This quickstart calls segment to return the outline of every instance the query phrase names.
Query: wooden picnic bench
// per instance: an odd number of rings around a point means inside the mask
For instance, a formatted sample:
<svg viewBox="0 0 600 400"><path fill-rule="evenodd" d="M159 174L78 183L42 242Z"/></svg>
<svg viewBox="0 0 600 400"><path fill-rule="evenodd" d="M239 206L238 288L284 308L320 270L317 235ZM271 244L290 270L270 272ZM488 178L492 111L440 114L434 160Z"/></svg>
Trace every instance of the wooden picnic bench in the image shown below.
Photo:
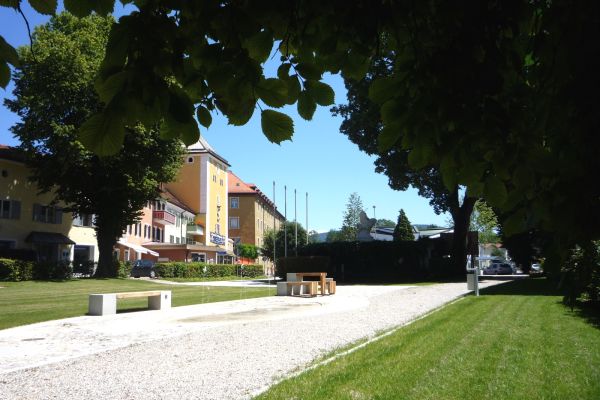
<svg viewBox="0 0 600 400"><path fill-rule="evenodd" d="M148 308L152 310L163 310L171 308L171 291L139 291L137 292L123 292L119 293L91 294L89 296L89 315L105 315L116 314L116 307L117 299L141 298L148 297Z"/></svg>
<svg viewBox="0 0 600 400"><path fill-rule="evenodd" d="M321 287L321 294L325 295L326 290L328 294L335 294L336 290L336 282L331 278L326 278L327 272L303 272L299 273L287 273L287 282L277 282L278 289L276 294L281 295L285 295L302 294L303 288L307 289L309 295L313 296L318 294L318 288ZM306 281L302 279L305 277L318 277L319 281Z"/></svg>

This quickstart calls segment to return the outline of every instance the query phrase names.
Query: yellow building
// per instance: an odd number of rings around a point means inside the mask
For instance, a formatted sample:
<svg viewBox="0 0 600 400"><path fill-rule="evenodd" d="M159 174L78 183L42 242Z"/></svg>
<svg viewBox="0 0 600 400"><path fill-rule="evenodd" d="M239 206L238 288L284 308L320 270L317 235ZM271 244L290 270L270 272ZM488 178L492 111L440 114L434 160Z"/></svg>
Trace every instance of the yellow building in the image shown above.
<svg viewBox="0 0 600 400"><path fill-rule="evenodd" d="M274 203L260 190L253 184L244 182L237 176L233 172L229 171L228 185L229 205L228 203L229 215L228 219L229 233L230 237L237 243L252 244L258 247L262 247L264 243L264 238L267 231L272 230L278 231L284 220L284 216L278 211ZM265 265L270 268L270 263Z"/></svg>
<svg viewBox="0 0 600 400"><path fill-rule="evenodd" d="M51 204L53 197L51 193L39 194L37 186L29 181L29 171L17 149L6 146L0 144L0 249L22 249L35 251L39 260L50 261L72 260L73 247L76 243L68 237L72 226L72 214L63 212L60 206Z"/></svg>
<svg viewBox="0 0 600 400"><path fill-rule="evenodd" d="M224 158L217 154L207 142L201 137L197 143L188 147L184 158L184 162L175 181L165 184L165 188L182 203L195 213L195 221L187 226L187 241L176 246L171 243L155 246L147 245L152 249L161 253L161 247L165 248L185 250L192 260L196 260L219 263L233 262L233 241L229 238L227 225L228 217L227 199L228 177L227 171L230 165Z"/></svg>

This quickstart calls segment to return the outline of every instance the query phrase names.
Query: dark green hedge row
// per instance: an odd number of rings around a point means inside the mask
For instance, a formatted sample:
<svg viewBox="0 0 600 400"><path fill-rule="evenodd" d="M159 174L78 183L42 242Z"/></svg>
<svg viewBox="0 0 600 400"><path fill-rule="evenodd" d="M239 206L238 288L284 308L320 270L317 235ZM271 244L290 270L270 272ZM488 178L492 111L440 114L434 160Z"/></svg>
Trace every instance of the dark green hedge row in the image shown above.
<svg viewBox="0 0 600 400"><path fill-rule="evenodd" d="M26 261L0 258L0 280L10 281L43 280L59 280L70 279L72 275L72 269L69 262L44 262Z"/></svg>
<svg viewBox="0 0 600 400"><path fill-rule="evenodd" d="M380 241L364 242L347 242L313 243L299 249L299 257L290 257L277 260L276 274L284 280L287 272L326 272L340 282L397 282L415 280L423 280L447 278L452 276L449 259L443 257L445 251L442 244L434 240L423 240L419 241L393 242Z"/></svg>
<svg viewBox="0 0 600 400"><path fill-rule="evenodd" d="M195 262L188 263L184 262L168 262L166 263L157 263L154 268L159 277L168 278L212 278L238 276L250 278L258 277L264 275L263 266L259 265L218 264L211 264Z"/></svg>

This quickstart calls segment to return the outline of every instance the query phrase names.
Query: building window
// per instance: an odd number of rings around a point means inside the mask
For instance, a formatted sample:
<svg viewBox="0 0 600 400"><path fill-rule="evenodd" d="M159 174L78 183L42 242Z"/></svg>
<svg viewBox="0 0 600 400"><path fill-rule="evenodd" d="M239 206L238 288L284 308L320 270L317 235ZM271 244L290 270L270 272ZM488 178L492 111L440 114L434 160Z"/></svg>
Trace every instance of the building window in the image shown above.
<svg viewBox="0 0 600 400"><path fill-rule="evenodd" d="M212 181L216 183L216 175L213 175L212 179L214 180Z"/></svg>
<svg viewBox="0 0 600 400"><path fill-rule="evenodd" d="M138 223L136 227L136 234L138 237L142 237L142 227L141 223Z"/></svg>
<svg viewBox="0 0 600 400"><path fill-rule="evenodd" d="M238 209L239 207L239 197L230 197L230 208L234 209Z"/></svg>
<svg viewBox="0 0 600 400"><path fill-rule="evenodd" d="M177 237L176 240L176 244L180 244L180 237Z"/></svg>
<svg viewBox="0 0 600 400"><path fill-rule="evenodd" d="M204 253L191 253L191 261L194 262L206 262L206 254Z"/></svg>
<svg viewBox="0 0 600 400"><path fill-rule="evenodd" d="M33 221L45 223L58 224L62 224L62 210L56 207L52 206L45 206L38 204L34 204L33 209Z"/></svg>
<svg viewBox="0 0 600 400"><path fill-rule="evenodd" d="M215 232L218 234L220 234L220 224L216 223L218 224L215 224Z"/></svg>
<svg viewBox="0 0 600 400"><path fill-rule="evenodd" d="M173 235L170 235L170 243L175 243L175 239Z"/></svg>
<svg viewBox="0 0 600 400"><path fill-rule="evenodd" d="M192 163L194 162L194 158L192 157L188 157L187 161L188 163Z"/></svg>
<svg viewBox="0 0 600 400"><path fill-rule="evenodd" d="M0 218L5 219L20 219L20 215L21 203L18 201L4 200L0 200Z"/></svg>
<svg viewBox="0 0 600 400"><path fill-rule="evenodd" d="M223 186L223 179L220 179L220 186Z"/></svg>
<svg viewBox="0 0 600 400"><path fill-rule="evenodd" d="M88 214L82 213L83 214L76 215L73 219L73 226L77 226L92 227L93 225L93 216L92 214Z"/></svg>
<svg viewBox="0 0 600 400"><path fill-rule="evenodd" d="M230 217L229 220L229 229L239 229L239 217Z"/></svg>

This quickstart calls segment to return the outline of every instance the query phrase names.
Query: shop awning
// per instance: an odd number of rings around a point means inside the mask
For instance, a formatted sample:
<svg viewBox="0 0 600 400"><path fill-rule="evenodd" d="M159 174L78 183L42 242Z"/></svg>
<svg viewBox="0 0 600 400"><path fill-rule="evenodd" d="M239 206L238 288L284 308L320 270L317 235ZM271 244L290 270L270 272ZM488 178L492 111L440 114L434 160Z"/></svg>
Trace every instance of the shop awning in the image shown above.
<svg viewBox="0 0 600 400"><path fill-rule="evenodd" d="M159 253L139 245L125 242L121 240L119 240L117 244L130 248L137 252L144 254L148 254L154 256L159 256Z"/></svg>
<svg viewBox="0 0 600 400"><path fill-rule="evenodd" d="M38 243L61 244L74 244L76 243L64 235L60 233L50 232L39 232L33 231L26 237L25 241L29 243Z"/></svg>

